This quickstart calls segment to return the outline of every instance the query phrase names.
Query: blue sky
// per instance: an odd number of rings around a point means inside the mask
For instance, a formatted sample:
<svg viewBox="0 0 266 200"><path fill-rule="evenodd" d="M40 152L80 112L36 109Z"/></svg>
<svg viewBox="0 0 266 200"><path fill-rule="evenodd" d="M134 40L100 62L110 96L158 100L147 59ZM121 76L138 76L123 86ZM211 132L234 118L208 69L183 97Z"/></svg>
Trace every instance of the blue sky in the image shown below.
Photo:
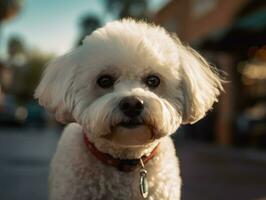
<svg viewBox="0 0 266 200"><path fill-rule="evenodd" d="M0 56L5 57L6 48L5 50L6 42L11 35L18 35L23 39L29 48L37 48L42 51L61 55L72 48L78 36L79 26L79 21L82 15L89 13L104 17L107 21L112 19L112 16L105 13L104 0L24 0L23 8L17 17L1 25L1 31ZM156 10L169 0L149 0L151 9Z"/></svg>

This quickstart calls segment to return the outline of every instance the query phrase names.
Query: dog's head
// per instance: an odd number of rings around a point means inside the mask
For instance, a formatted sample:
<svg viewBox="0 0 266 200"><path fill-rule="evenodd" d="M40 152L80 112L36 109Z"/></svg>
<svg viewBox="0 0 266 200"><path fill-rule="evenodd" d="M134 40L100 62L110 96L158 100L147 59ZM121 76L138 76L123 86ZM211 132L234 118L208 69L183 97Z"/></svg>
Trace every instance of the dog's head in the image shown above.
<svg viewBox="0 0 266 200"><path fill-rule="evenodd" d="M92 140L100 140L123 146L135 146L148 144L162 137L175 132L181 123L194 123L203 117L217 99L222 88L219 77L202 57L191 48L185 46L176 38L167 33L163 28L127 19L109 23L86 37L82 45L71 52L52 61L46 70L40 84L37 89L35 94L42 105L55 114L57 120L65 123L74 121L80 124L89 133Z"/></svg>

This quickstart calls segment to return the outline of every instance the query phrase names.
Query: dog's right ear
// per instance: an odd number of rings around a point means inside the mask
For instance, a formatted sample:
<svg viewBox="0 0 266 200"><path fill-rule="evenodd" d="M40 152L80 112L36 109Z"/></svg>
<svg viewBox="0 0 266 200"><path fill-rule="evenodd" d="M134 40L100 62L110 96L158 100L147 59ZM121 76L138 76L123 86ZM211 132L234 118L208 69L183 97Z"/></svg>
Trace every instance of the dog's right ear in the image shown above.
<svg viewBox="0 0 266 200"><path fill-rule="evenodd" d="M177 37L173 37L178 47L178 51L180 58L180 73L182 77L182 88L184 100L183 107L182 119L182 123L185 124L189 123L191 124L196 122L205 116L206 112L212 108L213 103L218 101L217 97L218 97L223 90L222 83L224 82L219 74L202 56L189 46L184 46Z"/></svg>
<svg viewBox="0 0 266 200"><path fill-rule="evenodd" d="M73 88L73 84L75 76L76 67L75 58L75 52L72 52L57 58L49 63L43 74L41 81L38 86L35 92L35 98L39 99L39 103L43 106L50 112L54 113L57 120L63 123L74 121L72 114L73 107L74 103L72 92Z"/></svg>

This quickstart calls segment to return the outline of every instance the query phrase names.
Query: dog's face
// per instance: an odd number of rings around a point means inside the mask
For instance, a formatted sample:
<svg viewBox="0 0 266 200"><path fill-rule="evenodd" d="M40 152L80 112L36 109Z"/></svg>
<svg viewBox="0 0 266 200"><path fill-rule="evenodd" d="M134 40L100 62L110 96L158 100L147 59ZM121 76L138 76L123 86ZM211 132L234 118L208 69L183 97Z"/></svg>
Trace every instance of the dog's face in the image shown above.
<svg viewBox="0 0 266 200"><path fill-rule="evenodd" d="M175 131L181 122L181 107L171 93L174 88L171 82L166 79L172 74L169 72L163 72L157 69L149 67L145 69L145 65L139 62L137 67L129 63L114 63L109 66L101 67L94 73L90 79L92 82L89 94L94 96L89 103L87 100L89 96L84 96L83 103L88 104L82 108L83 112L79 110L76 112L75 119L85 127L92 136L102 137L120 145L141 145L152 142L152 141Z"/></svg>
<svg viewBox="0 0 266 200"><path fill-rule="evenodd" d="M216 100L222 87L218 76L211 70L206 61L191 48L183 46L177 38L172 37L162 28L127 19L109 23L104 27L97 30L85 38L82 46L52 62L45 71L44 76L36 92L36 96L42 105L55 114L58 121L65 122L76 121L90 134L90 138L95 141L104 141L123 146L135 146L149 144L164 136L174 133L181 123L193 123L202 118Z"/></svg>

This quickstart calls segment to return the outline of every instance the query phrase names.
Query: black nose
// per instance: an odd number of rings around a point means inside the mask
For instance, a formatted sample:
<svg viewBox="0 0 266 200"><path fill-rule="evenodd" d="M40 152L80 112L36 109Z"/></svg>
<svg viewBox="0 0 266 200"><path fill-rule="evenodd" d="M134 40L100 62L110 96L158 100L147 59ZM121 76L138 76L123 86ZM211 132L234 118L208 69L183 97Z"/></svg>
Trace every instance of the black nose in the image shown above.
<svg viewBox="0 0 266 200"><path fill-rule="evenodd" d="M136 116L140 115L144 107L143 105L143 101L140 99L136 97L132 96L129 96L124 98L120 101L119 106L120 110L127 116L131 118L138 117Z"/></svg>

